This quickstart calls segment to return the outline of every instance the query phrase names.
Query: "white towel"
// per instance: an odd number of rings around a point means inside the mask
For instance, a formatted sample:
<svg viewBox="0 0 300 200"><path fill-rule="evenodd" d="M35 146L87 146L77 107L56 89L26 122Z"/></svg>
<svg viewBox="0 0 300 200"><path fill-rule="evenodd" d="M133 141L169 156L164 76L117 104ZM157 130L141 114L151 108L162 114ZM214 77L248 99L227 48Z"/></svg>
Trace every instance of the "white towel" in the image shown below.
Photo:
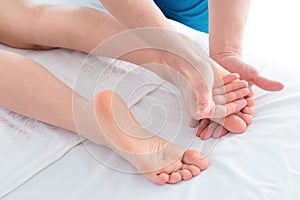
<svg viewBox="0 0 300 200"><path fill-rule="evenodd" d="M73 147L81 142L77 135L68 131L52 126L43 123L17 114L0 107L0 198L12 191L43 169L60 158ZM103 81L95 87L96 75L93 80L87 76L83 77L80 82L80 87L75 87L76 91L87 98L91 98L96 90L112 89L122 96L130 108L134 105L150 92L155 89L165 82L154 74L141 68L137 68L135 65L119 61L114 61L114 67L102 74ZM47 51L37 51L13 49L0 44L0 49L11 51L24 55L31 58L40 63L69 86L73 88L77 74L86 55L75 51L59 49ZM197 32L177 22L170 20L174 27L194 41L208 54L208 34ZM104 7L98 1L90 0L86 1L76 0L65 1L53 0L51 4L69 5L82 5L105 11ZM97 70L98 65L105 66L112 61L106 58L102 58L93 64L85 62L84 66ZM50 0L33 0L39 3L48 3Z"/></svg>
<svg viewBox="0 0 300 200"><path fill-rule="evenodd" d="M73 147L81 142L78 135L57 127L52 126L24 116L12 112L0 107L0 199L4 196L18 187L44 168L57 160ZM88 62L86 66L90 69L102 69L102 82L96 86L96 91L107 89L113 89L122 96L129 106L133 105L164 82L164 81L154 74L132 64L120 61L115 61L104 73L104 69L111 60L107 58L92 57L93 62ZM86 55L82 53L74 51L59 49L47 51L39 51L19 50L0 45L0 49L17 52L33 59L40 63L64 82L71 87L74 85L76 76ZM92 80L92 78L84 77L89 78L80 83L85 87L77 88L81 94L90 99L95 90L91 89L96 85L90 85L95 83L96 79ZM130 95L137 88L133 96ZM138 89L142 84L144 87Z"/></svg>

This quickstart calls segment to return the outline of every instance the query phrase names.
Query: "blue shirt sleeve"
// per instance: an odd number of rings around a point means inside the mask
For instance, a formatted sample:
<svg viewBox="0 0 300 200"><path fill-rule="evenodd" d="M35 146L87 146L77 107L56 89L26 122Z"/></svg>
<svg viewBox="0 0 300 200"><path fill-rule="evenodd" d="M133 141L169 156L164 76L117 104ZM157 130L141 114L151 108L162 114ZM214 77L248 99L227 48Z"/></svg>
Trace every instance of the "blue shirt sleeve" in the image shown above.
<svg viewBox="0 0 300 200"><path fill-rule="evenodd" d="M154 1L158 7L159 7L166 17L182 23L190 27L200 31L208 33L208 4L207 0L154 0Z"/></svg>

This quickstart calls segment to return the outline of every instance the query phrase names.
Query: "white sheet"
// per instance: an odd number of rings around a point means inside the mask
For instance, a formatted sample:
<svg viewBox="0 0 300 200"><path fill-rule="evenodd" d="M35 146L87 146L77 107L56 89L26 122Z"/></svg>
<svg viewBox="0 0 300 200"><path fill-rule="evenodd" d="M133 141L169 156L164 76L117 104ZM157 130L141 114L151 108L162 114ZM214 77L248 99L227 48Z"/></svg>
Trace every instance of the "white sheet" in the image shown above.
<svg viewBox="0 0 300 200"><path fill-rule="evenodd" d="M255 94L256 105L254 123L250 125L245 133L241 135L228 135L220 140L208 157L211 162L209 168L193 180L174 185L156 186L140 175L128 174L110 168L100 163L88 153L87 148L98 158L105 156L111 164L120 163L127 167L126 169L132 169L124 160L120 160L113 152L103 147L96 146L88 142L77 146L69 152L61 159L50 166L9 195L4 198L5 200L26 199L105 199L113 200L124 199L172 199L176 200L187 199L241 199L245 200L262 199L287 199L296 200L300 199L299 187L300 183L300 135L298 129L300 122L300 94L299 90L300 82L298 77L299 71L292 65L282 67L268 60L254 56L246 55L246 59L259 68L260 72L272 78L280 79L287 85L284 91L276 93L269 93L256 89ZM166 116L167 122L165 127L161 132L162 137L169 139L174 139L174 133L178 128L179 116L181 116L179 105L175 96L170 94L163 86L151 93L132 108L139 121L145 123L149 120L148 109L151 105L160 104L165 110L167 115L163 115L159 106L152 109L153 126L148 128L154 130ZM180 143L187 143L193 139L194 129L188 128L188 117L183 114L183 126L175 142ZM208 153L210 146L216 141L211 139L203 143L196 138L191 147Z"/></svg>
<svg viewBox="0 0 300 200"><path fill-rule="evenodd" d="M1 162L0 167L0 198L12 191L43 169L60 158L69 150L81 142L82 139L78 137L78 135L62 129L48 125L12 112L0 107L0 158ZM32 58L40 63L71 87L76 84L76 90L89 99L93 97L96 91L101 91L106 89L113 90L122 96L129 106L133 105L164 82L156 75L134 65L125 62L117 61L112 63L111 59L96 57L97 56L86 58L85 54L77 52L65 50L39 51L23 51L17 50L0 45L0 49L18 52ZM79 84L77 73L80 73L88 67L89 69L87 76L80 78L81 82ZM97 84L97 80L101 77L101 81ZM108 69L107 64L110 64Z"/></svg>
<svg viewBox="0 0 300 200"><path fill-rule="evenodd" d="M76 147L69 152L60 160L47 168L21 187L6 197L5 200L13 200L21 198L30 199L101 199L117 200L122 199L173 199L177 200L186 199L193 200L202 199L287 199L298 200L300 196L299 190L300 178L300 164L299 157L300 147L299 143L300 137L298 129L300 115L294 110L299 110L300 94L298 89L300 82L293 80L282 93L262 93L255 98L257 105L255 109L255 118L253 123L243 135L229 135L221 139L209 155L210 167L197 177L192 180L173 185L156 186L140 175L121 172L106 166L97 161L93 156L99 159L104 157L113 164L118 157L111 151L103 147L96 146L88 142ZM149 106L160 103L166 110L168 114L168 124L161 134L166 138L172 138L178 126L178 118L180 114L176 100L173 95L161 88L148 95L132 109L141 121L147 113ZM188 128L187 124L183 128L179 138L186 137L189 142L195 131ZM203 151L204 144L196 138L191 148ZM127 161L117 160L123 169L130 170ZM162 114L155 110L151 116L158 121L162 118ZM209 140L205 146L209 146L215 140Z"/></svg>

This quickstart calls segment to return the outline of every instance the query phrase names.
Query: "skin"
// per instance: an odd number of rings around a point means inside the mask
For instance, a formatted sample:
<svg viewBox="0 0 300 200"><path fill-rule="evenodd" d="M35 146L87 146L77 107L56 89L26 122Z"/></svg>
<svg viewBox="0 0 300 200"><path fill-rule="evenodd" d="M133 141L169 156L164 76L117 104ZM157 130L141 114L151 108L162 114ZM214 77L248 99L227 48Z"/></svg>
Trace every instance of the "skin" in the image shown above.
<svg viewBox="0 0 300 200"><path fill-rule="evenodd" d="M240 74L241 78L249 83L250 88L253 84L263 89L269 91L278 91L283 89L283 84L279 82L268 79L264 77L252 66L242 60L242 45L244 28L246 23L250 4L250 0L246 0L242 1L238 0L209 0L209 29L210 55L216 62L229 71ZM172 30L172 28L165 18L152 1L142 1L132 0L126 1L118 0L114 1L106 0L100 0L114 17L120 21L123 24L131 28L143 27L147 26L154 27L158 27ZM209 102L213 100L210 97L210 90L200 86L198 89L202 91L197 100L199 113L204 113L208 111L202 108L209 108ZM239 117L247 124L252 120L248 113L242 111L230 118L239 121L237 117ZM191 125L197 124L194 122L202 116L193 115L194 119L191 123ZM190 47L187 47L178 43L179 48L185 49L189 52ZM251 110L253 106L251 102L246 108ZM248 101L252 101L251 96L249 96ZM133 10L136 12L126 12L129 10ZM174 42L181 40L177 38ZM198 79L200 82L205 80ZM144 16L142 17L135 17L137 16ZM239 132L244 132L245 130Z"/></svg>
<svg viewBox="0 0 300 200"><path fill-rule="evenodd" d="M142 1L132 0L126 1L118 0L114 1L106 0L101 0L101 2L116 19L126 27L131 29L138 28L151 27L155 27L168 30L175 30L162 13L153 1ZM202 57L201 52L197 48L193 48L192 43L187 43L185 39L180 37L176 37L171 39L164 35L160 35L162 41L167 41L167 45L171 44L175 46L175 48L180 49L187 53L189 57L193 59L197 67L201 67L202 77L198 77L194 79L194 82L192 77L186 77L190 82L192 89L196 95L196 99L197 109L192 114L193 118L198 119L208 116L213 102L211 97L211 89L213 86L213 82L209 80L205 80L204 77L210 77L210 64L206 65L203 63L203 59L197 59ZM179 59L171 55L167 55L169 56L164 56L163 60L167 65L174 66L179 71L184 74L190 74L185 71L191 71L191 67L184 63ZM131 10L134 10L134 12L127 12ZM144 40L143 36L139 36ZM144 16L142 17L136 17L138 16Z"/></svg>
<svg viewBox="0 0 300 200"><path fill-rule="evenodd" d="M0 41L12 47L34 49L48 49L60 47L78 50L88 53L101 42L114 35L122 32L128 30L126 27L110 15L93 9L76 7L60 7L48 5L36 5L28 1L17 0L11 1L6 0L1 2L6 6L1 6L2 9L0 13L3 20L0 21ZM202 85L202 77L197 76L195 72L195 67L186 62L185 60L179 59L172 54L150 49L142 49L142 50L131 52L120 57L120 59L140 65L151 70L166 80L178 86L183 92L184 96L191 97L195 99L186 98L186 104L190 106L189 110L191 115L197 112L199 107L205 108L207 113L200 113L202 118L212 118L212 111L217 111L205 106L208 101L202 99L202 94L209 89L206 83ZM213 67L216 80L230 73L220 67L217 63L213 62L193 45L188 39L183 37L178 39L189 45L184 48L190 47L194 50L186 52L194 52L196 56L196 61L200 63L199 67ZM235 127L241 127L239 132L245 131L245 124L238 115L229 115L236 112L226 113L236 125L227 128L231 131L235 132ZM176 82L174 74L178 72L183 78L184 84ZM157 63L165 67L147 67L149 63ZM227 109L232 110L231 108L226 108L219 103L218 109L222 111ZM187 93L184 91L191 85L192 89ZM197 104L198 101L207 102L203 104ZM197 69L197 64L196 69L201 72L201 68ZM200 120L199 116L193 116ZM68 28L64 25L68 23ZM89 37L85 37L88 33ZM202 91L203 85L205 87Z"/></svg>
<svg viewBox="0 0 300 200"><path fill-rule="evenodd" d="M240 74L242 80L246 80L249 84L249 90L253 84L263 89L269 91L281 91L285 86L280 82L269 79L261 75L255 67L243 61L242 56L243 35L248 15L250 3L250 0L209 0L209 33L210 57L227 70L233 72ZM207 139L211 136L218 138L218 134L213 130L219 130L223 127L208 119L206 119L201 121L197 131L197 136L203 139ZM254 102L252 98L253 92L247 97L248 106L239 113L237 115L248 125L253 121L253 110ZM231 130L223 128L221 136L226 134ZM210 127L207 126L211 123Z"/></svg>
<svg viewBox="0 0 300 200"><path fill-rule="evenodd" d="M244 1L236 0L209 0L209 32L210 56L218 63L223 67L229 71L238 73L241 75L241 79L246 80L252 85L253 84L265 90L270 91L278 91L283 89L283 84L279 82L265 78L252 66L242 60L242 46L244 29L246 24L249 11L250 0L242 0Z"/></svg>
<svg viewBox="0 0 300 200"><path fill-rule="evenodd" d="M77 94L37 63L25 57L12 53L0 51L0 105L13 111L36 119L80 134L97 144L104 145L113 150L133 164L139 171L156 184L175 183L189 179L197 175L208 166L208 160L196 151L183 149L148 132L139 126L124 102L118 95L110 91L105 91L96 95L92 101L87 100ZM56 47L63 47L88 52L97 44L108 37L123 30L123 27L110 16L92 9L72 7L38 6L26 1L5 1L5 9L1 10L0 32L0 42L14 47L32 49L50 49ZM228 116L244 108L247 104L245 97L250 92L240 92L246 88L236 74L224 73L217 68L216 72L221 74L225 87L218 82L214 83L214 89L221 92L212 97L220 98L220 104L216 104L214 111L207 113L211 116L220 113L217 108L225 109ZM133 60L137 63L146 62L136 58L136 54L145 55L140 57L147 59L149 54L156 55L156 52L149 51L136 52L135 56L126 55L124 59ZM235 89L236 98L227 98L237 82L240 86ZM92 31L90 30L91 24L101 24L102 28L96 28ZM77 103L74 111L72 107L73 100ZM87 39L85 30L89 30L90 35ZM73 28L63 28L67 24ZM89 18L92 22L87 23ZM73 93L76 98L72 99ZM121 120L116 119L117 115ZM53 21L58 22L53 25ZM81 113L77 117L76 113ZM164 150L164 154L159 153Z"/></svg>
<svg viewBox="0 0 300 200"><path fill-rule="evenodd" d="M20 55L4 51L0 51L0 69L2 73L0 75L0 105L19 113L66 129L75 132L79 132L85 137L97 144L104 145L113 150L133 164L139 171L156 184L172 183L176 183L182 180L187 180L197 175L208 166L208 160L202 156L199 152L192 150L185 150L180 147L151 134L139 126L123 100L116 94L110 91L104 91L96 95L94 99L90 101L75 93L76 111L80 113L80 117L74 118L72 106L73 96L73 90L72 90L37 63ZM115 121L116 114L122 119L122 123ZM168 149L164 154L159 153Z"/></svg>
<svg viewBox="0 0 300 200"><path fill-rule="evenodd" d="M183 180L188 180L197 175L208 167L208 159L204 157L197 151L184 149L163 139L151 134L140 126L125 103L118 95L111 91L104 91L99 93L91 100L87 100L72 90L43 67L34 61L18 54L0 50L0 105L10 110L21 114L71 131L79 134L97 144L106 146L114 151L134 165L140 173L156 184L177 183ZM239 77L235 74L230 74L223 77L227 87ZM236 97L229 104L236 101L242 101ZM241 109L245 106L247 102L245 102L238 108ZM220 86L214 89L219 90L225 87Z"/></svg>

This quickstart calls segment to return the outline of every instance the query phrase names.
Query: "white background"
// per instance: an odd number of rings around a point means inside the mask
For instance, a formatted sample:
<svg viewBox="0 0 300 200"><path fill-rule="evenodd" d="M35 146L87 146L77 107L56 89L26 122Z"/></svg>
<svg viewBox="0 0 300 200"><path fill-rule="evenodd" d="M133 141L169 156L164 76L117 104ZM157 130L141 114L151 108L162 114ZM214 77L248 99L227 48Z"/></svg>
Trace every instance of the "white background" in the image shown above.
<svg viewBox="0 0 300 200"><path fill-rule="evenodd" d="M299 49L300 45L300 21L300 2L296 0L252 0L248 21L245 32L244 43L244 52L245 54L249 53L253 55L273 60L276 58L276 63L280 62L284 70L284 65L292 65L300 69L298 62L300 55Z"/></svg>

